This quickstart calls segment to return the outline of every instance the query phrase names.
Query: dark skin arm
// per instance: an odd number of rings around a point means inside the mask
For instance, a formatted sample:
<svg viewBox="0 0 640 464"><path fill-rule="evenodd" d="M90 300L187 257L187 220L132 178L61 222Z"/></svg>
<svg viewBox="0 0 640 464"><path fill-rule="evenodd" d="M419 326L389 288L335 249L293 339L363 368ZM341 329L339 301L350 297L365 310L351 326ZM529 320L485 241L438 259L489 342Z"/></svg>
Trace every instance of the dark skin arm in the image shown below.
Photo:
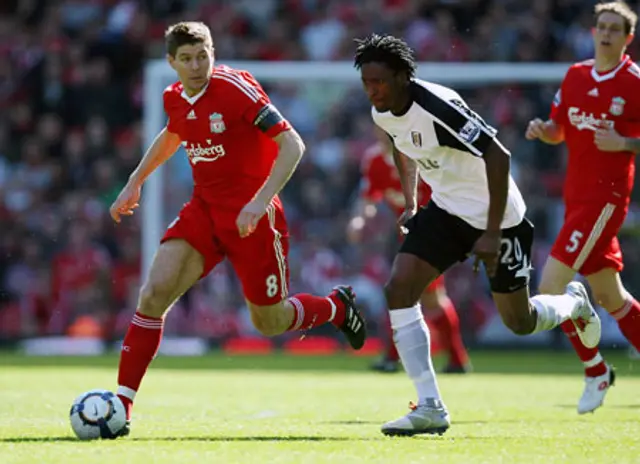
<svg viewBox="0 0 640 464"><path fill-rule="evenodd" d="M476 257L473 269L477 270L480 261L484 262L489 277L495 275L501 246L501 224L504 216L508 194L510 163L511 157L501 144L494 140L483 155L489 190L489 207L486 230L474 245L473 252Z"/></svg>
<svg viewBox="0 0 640 464"><path fill-rule="evenodd" d="M395 165L398 170L405 201L405 209L398 219L397 224L404 234L403 226L408 220L416 214L417 208L417 194L418 172L417 163L399 151L393 146L393 157Z"/></svg>

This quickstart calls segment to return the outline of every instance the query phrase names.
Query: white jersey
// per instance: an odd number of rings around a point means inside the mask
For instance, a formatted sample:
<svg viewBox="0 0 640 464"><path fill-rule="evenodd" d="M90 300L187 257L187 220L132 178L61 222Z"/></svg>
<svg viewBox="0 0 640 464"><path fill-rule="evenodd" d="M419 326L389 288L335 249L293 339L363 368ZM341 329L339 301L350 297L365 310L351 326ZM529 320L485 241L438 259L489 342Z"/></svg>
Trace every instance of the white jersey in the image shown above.
<svg viewBox="0 0 640 464"><path fill-rule="evenodd" d="M432 188L432 199L436 205L451 214L459 217L477 229L486 229L488 216L489 192L483 154L495 138L497 131L470 109L458 93L447 87L413 78L409 86L413 103L405 115L395 116L389 111L382 113L372 107L372 116L375 123L392 137L395 148L418 163L420 177ZM526 208L523 198L513 178L509 176L508 196L505 214L501 225L503 229L516 226L523 220Z"/></svg>

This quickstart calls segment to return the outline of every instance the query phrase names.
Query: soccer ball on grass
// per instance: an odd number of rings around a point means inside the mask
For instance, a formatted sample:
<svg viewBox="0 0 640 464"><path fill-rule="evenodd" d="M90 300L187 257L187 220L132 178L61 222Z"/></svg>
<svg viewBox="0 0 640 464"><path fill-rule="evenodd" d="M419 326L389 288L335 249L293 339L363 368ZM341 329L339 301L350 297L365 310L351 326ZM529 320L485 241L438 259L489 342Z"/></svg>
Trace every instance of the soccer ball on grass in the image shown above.
<svg viewBox="0 0 640 464"><path fill-rule="evenodd" d="M121 400L113 393L109 391L100 389L95 389L82 394L74 401L70 411L70 418L71 426L77 437L82 440L87 440L103 438L116 438L118 434L126 425L126 415L125 408Z"/></svg>

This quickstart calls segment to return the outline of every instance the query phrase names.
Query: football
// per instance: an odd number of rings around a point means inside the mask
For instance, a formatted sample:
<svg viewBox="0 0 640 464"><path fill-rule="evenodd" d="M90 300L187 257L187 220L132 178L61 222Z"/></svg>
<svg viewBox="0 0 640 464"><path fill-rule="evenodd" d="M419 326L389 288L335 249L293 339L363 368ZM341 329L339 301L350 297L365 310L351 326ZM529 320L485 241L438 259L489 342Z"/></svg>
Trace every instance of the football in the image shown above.
<svg viewBox="0 0 640 464"><path fill-rule="evenodd" d="M89 440L103 438L116 438L126 424L126 414L124 406L121 400L113 393L109 391L100 389L96 389L84 393L77 398L73 403L70 412L70 420L71 426L76 436L82 440Z"/></svg>

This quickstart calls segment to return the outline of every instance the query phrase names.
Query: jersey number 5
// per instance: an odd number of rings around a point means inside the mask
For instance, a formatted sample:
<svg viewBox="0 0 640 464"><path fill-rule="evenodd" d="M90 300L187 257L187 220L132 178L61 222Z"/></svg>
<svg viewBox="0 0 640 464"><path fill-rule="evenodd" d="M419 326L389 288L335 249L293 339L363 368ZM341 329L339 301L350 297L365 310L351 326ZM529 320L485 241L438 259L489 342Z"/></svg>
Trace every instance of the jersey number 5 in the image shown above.
<svg viewBox="0 0 640 464"><path fill-rule="evenodd" d="M579 231L575 230L574 230L571 235L569 240L569 244L565 247L565 250L570 253L572 253L576 251L580 245L580 241L583 237L583 233Z"/></svg>

